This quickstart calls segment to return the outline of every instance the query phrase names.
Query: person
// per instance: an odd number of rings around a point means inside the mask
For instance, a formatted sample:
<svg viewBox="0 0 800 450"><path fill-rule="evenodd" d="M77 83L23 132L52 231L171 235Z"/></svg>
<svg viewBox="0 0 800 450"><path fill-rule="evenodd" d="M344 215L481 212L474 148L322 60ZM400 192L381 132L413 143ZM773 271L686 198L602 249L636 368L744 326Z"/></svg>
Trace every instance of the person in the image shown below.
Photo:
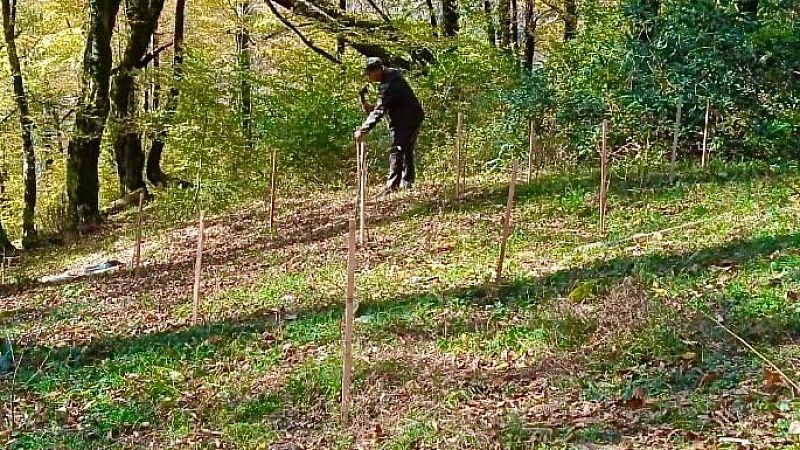
<svg viewBox="0 0 800 450"><path fill-rule="evenodd" d="M394 192L401 188L412 189L416 176L414 158L415 145L425 116L422 106L412 89L399 70L386 67L381 58L368 58L365 67L365 72L370 82L379 83L377 105L371 105L366 101L364 88L360 93L363 110L370 115L354 133L355 139L359 142L374 128L385 114L392 141L389 153L389 176L383 194Z"/></svg>

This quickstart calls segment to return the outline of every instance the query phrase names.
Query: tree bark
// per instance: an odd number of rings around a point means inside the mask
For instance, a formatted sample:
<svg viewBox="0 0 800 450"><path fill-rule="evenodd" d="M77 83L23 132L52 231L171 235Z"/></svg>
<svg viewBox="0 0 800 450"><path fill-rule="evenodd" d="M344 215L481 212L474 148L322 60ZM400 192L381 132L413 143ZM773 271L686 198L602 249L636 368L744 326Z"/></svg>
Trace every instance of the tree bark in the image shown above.
<svg viewBox="0 0 800 450"><path fill-rule="evenodd" d="M525 40L524 63L525 67L532 70L535 62L536 38L536 33L538 22L535 13L535 0L528 0L525 13Z"/></svg>
<svg viewBox="0 0 800 450"><path fill-rule="evenodd" d="M497 4L497 13L499 25L500 43L501 48L506 49L510 47L511 39L510 8L510 0L499 0Z"/></svg>
<svg viewBox="0 0 800 450"><path fill-rule="evenodd" d="M428 8L429 17L432 33L434 37L438 37L438 20L436 11L433 4L433 0L426 0L427 10Z"/></svg>
<svg viewBox="0 0 800 450"><path fill-rule="evenodd" d="M2 6L3 28L9 65L11 71L14 96L19 116L24 158L23 180L24 184L24 205L22 219L22 226L23 230L22 245L27 248L35 244L37 233L35 225L35 211L37 199L36 166L36 158L32 135L34 124L30 115L30 110L16 45L16 3L11 0L0 0Z"/></svg>
<svg viewBox="0 0 800 450"><path fill-rule="evenodd" d="M2 225L2 221L0 221L0 252L6 253L7 252L13 252L17 250L12 244L8 238L7 234Z"/></svg>
<svg viewBox="0 0 800 450"><path fill-rule="evenodd" d="M337 54L340 60L345 51L346 43L341 37L337 37ZM347 13L347 0L339 0L339 8L343 13Z"/></svg>
<svg viewBox="0 0 800 450"><path fill-rule="evenodd" d="M487 36L489 43L492 47L496 47L497 43L497 39L495 26L494 19L492 11L493 11L492 5L490 0L484 0L484 12L486 16L486 28Z"/></svg>
<svg viewBox="0 0 800 450"><path fill-rule="evenodd" d="M66 183L68 199L67 212L68 225L73 228L83 224L90 224L99 220L100 216L99 203L99 186L98 165L102 138L110 107L109 95L112 60L111 39L121 0L88 0L89 18L82 72L82 93L77 107L73 133L68 146Z"/></svg>
<svg viewBox="0 0 800 450"><path fill-rule="evenodd" d="M518 8L518 0L511 0L510 8L511 22L511 37L513 48L516 49L519 47L519 31Z"/></svg>
<svg viewBox="0 0 800 450"><path fill-rule="evenodd" d="M564 33L563 37L565 43L577 37L578 27L578 15L577 0L565 0L564 13L563 19L564 23Z"/></svg>
<svg viewBox="0 0 800 450"><path fill-rule="evenodd" d="M250 36L249 25L249 21L252 10L252 6L249 1L245 1L237 5L238 10L237 13L239 22L239 26L236 35L237 58L240 81L240 104L241 124L246 143L249 148L253 147L252 130L252 101L250 77L251 61L250 47L252 42Z"/></svg>
<svg viewBox="0 0 800 450"><path fill-rule="evenodd" d="M125 5L125 11L130 30L122 60L112 78L112 88L111 97L112 101L113 121L111 132L120 183L120 196L142 189L146 192L144 176L145 155L143 149L141 133L137 123L137 72L146 56L164 4L164 0L128 0Z"/></svg>
<svg viewBox="0 0 800 450"><path fill-rule="evenodd" d="M442 0L442 9L443 13L442 17L443 25L443 34L447 37L454 37L458 34L459 28L459 17L458 4L457 0Z"/></svg>
<svg viewBox="0 0 800 450"><path fill-rule="evenodd" d="M180 84L183 78L184 43L185 37L185 10L186 0L177 0L175 8L175 18L173 36L173 80L165 106L168 119L173 118L177 110L180 92ZM158 186L162 185L168 180L162 169L161 160L168 131L166 126L156 134L147 157L147 178L154 185Z"/></svg>

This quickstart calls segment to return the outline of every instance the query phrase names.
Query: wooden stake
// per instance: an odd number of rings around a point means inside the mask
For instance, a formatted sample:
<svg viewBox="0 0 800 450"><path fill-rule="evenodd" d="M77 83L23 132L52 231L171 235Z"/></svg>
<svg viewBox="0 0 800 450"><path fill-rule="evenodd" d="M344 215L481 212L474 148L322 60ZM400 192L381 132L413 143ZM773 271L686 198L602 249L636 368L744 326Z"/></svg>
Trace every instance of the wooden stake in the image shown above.
<svg viewBox="0 0 800 450"><path fill-rule="evenodd" d="M708 148L709 123L710 111L710 98L707 98L705 114L704 130L703 135L702 152L701 167L704 168L708 162L710 156Z"/></svg>
<svg viewBox="0 0 800 450"><path fill-rule="evenodd" d="M517 163L515 159L511 165L511 173L509 183L509 187L507 203L503 224L500 247L500 253L496 273L496 278L495 282L499 286L502 280L502 273L504 265L508 238L509 238L512 226L512 215L514 203L515 187L517 175Z"/></svg>
<svg viewBox="0 0 800 450"><path fill-rule="evenodd" d="M534 169L535 155L536 147L537 143L537 139L535 127L535 123L532 118L529 122L529 144L528 165L527 182L529 183L532 181Z"/></svg>
<svg viewBox="0 0 800 450"><path fill-rule="evenodd" d="M138 217L136 233L136 241L134 253L133 270L133 275L137 277L141 261L142 228L143 205L144 197L144 191L141 191L139 196L138 213Z"/></svg>
<svg viewBox="0 0 800 450"><path fill-rule="evenodd" d="M677 152L678 143L679 139L681 122L682 106L682 101L680 98L678 101L674 129L674 136L671 154L669 174L669 181L671 184L674 183L675 171Z"/></svg>
<svg viewBox="0 0 800 450"><path fill-rule="evenodd" d="M606 228L606 219L607 205L606 201L607 197L608 177L608 159L607 144L608 120L604 118L602 126L602 138L600 154L600 179L599 206L600 210L599 229L601 235L605 234Z"/></svg>
<svg viewBox="0 0 800 450"><path fill-rule="evenodd" d="M203 250L204 228L204 221L203 212L201 209L199 213L197 249L194 279L193 300L193 313L192 317L193 324L198 324L198 315L201 279L202 259Z"/></svg>
<svg viewBox="0 0 800 450"><path fill-rule="evenodd" d="M275 215L275 210L277 191L276 192L277 182L277 151L273 148L272 155L272 161L270 184L270 201L269 220L269 224L270 232L275 232L275 225L274 221Z"/></svg>
<svg viewBox="0 0 800 450"><path fill-rule="evenodd" d="M366 148L365 144L362 142L359 146L359 165L360 169L359 184L359 245L363 246L366 240L366 207L367 185L367 175L368 171L367 167Z"/></svg>
<svg viewBox="0 0 800 450"><path fill-rule="evenodd" d="M343 351L342 392L341 405L342 423L345 427L349 425L350 421L350 412L352 401L350 392L352 376L352 362L353 356L352 351L353 329L355 310L355 267L356 263L355 246L355 234L356 224L354 219L349 219L349 225L347 270L347 284L344 320Z"/></svg>
<svg viewBox="0 0 800 450"><path fill-rule="evenodd" d="M461 178L462 156L462 142L463 114L458 111L457 117L457 121L455 149L455 167L456 171L455 176L455 198L460 200L461 194Z"/></svg>

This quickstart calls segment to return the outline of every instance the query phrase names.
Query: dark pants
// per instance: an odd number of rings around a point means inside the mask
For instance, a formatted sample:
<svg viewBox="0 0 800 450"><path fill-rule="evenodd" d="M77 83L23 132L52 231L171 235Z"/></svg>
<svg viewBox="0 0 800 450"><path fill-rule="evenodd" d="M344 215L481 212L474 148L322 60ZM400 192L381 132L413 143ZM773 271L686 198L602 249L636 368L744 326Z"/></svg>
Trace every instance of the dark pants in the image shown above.
<svg viewBox="0 0 800 450"><path fill-rule="evenodd" d="M414 183L415 178L414 152L420 128L418 125L415 129L405 130L400 129L392 131L392 146L389 153L389 159L390 171L386 186L388 189L397 190L401 185L408 187Z"/></svg>

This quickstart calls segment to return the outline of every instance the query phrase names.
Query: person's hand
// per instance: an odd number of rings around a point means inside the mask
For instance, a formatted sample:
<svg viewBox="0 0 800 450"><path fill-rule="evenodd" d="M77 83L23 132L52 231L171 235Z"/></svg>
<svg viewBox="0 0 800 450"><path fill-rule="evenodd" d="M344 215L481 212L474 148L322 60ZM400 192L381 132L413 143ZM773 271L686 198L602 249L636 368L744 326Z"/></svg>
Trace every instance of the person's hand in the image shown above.
<svg viewBox="0 0 800 450"><path fill-rule="evenodd" d="M354 131L354 137L357 142L361 142L363 138L366 134L362 130L358 129Z"/></svg>

